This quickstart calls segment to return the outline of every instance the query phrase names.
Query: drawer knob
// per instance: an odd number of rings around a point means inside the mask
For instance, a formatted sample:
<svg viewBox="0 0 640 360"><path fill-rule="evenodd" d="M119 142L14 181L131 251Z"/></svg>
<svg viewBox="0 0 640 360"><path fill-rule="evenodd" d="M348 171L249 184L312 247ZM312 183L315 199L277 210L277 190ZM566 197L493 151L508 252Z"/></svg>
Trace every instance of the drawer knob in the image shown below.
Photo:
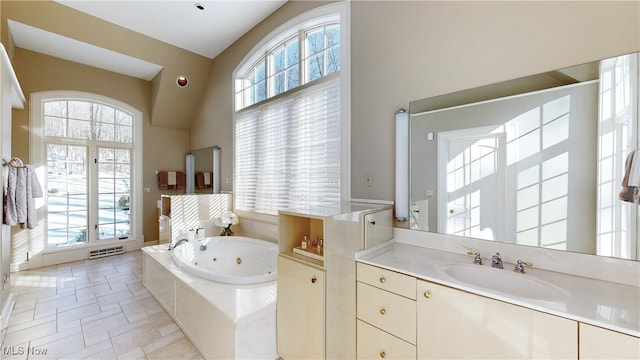
<svg viewBox="0 0 640 360"><path fill-rule="evenodd" d="M379 281L381 282L379 283L385 283L386 279L384 277L380 277Z"/></svg>
<svg viewBox="0 0 640 360"><path fill-rule="evenodd" d="M386 353L383 351L382 350L379 354L380 358L384 358L386 357Z"/></svg>
<svg viewBox="0 0 640 360"><path fill-rule="evenodd" d="M430 298L431 296L431 292L428 290L424 292L424 297L426 298Z"/></svg>
<svg viewBox="0 0 640 360"><path fill-rule="evenodd" d="M383 307L381 310L380 308L380 313L381 315L385 315L386 311Z"/></svg>
<svg viewBox="0 0 640 360"><path fill-rule="evenodd" d="M376 223L376 221L374 220L368 222L372 225L375 225Z"/></svg>
<svg viewBox="0 0 640 360"><path fill-rule="evenodd" d="M311 282L314 284L315 284L317 280L316 276L314 276L311 278Z"/></svg>

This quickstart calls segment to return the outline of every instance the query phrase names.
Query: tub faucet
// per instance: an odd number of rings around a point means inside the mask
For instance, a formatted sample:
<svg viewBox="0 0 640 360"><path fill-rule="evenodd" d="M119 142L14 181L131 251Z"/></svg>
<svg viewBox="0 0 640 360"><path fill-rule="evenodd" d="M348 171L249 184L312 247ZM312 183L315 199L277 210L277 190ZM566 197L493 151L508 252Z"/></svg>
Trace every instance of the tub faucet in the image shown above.
<svg viewBox="0 0 640 360"><path fill-rule="evenodd" d="M503 263L499 252L496 253L496 254L492 256L492 267L495 268L503 269Z"/></svg>
<svg viewBox="0 0 640 360"><path fill-rule="evenodd" d="M189 241L188 239L184 239L184 238L179 240L174 244L169 243L169 251L173 250L174 249L181 244Z"/></svg>

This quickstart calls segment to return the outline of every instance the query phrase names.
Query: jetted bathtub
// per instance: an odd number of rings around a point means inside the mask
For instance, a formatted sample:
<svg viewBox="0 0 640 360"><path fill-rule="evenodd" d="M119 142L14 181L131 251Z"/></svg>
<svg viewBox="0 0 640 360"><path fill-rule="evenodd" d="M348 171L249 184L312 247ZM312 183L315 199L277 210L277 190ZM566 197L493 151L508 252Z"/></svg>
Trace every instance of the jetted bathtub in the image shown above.
<svg viewBox="0 0 640 360"><path fill-rule="evenodd" d="M238 236L228 237L210 237L200 240L193 240L179 245L171 251L172 260L182 269L196 276L213 281L232 284L250 284L267 282L276 280L276 270L278 251L278 245L267 241Z"/></svg>

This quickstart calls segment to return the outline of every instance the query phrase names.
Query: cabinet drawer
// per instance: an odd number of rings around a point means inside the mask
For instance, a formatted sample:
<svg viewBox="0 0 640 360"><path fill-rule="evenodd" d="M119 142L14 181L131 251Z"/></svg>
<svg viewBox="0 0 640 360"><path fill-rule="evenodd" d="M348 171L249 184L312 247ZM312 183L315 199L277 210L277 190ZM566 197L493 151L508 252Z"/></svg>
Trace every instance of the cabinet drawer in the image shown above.
<svg viewBox="0 0 640 360"><path fill-rule="evenodd" d="M404 340L416 345L416 301L382 290L357 281L357 317L362 320Z"/></svg>
<svg viewBox="0 0 640 360"><path fill-rule="evenodd" d="M359 360L370 359L416 359L416 346L409 343L387 333L360 320L357 320L357 357Z"/></svg>
<svg viewBox="0 0 640 360"><path fill-rule="evenodd" d="M393 227L392 216L392 210L390 209L367 214L364 215L363 228L363 249L369 249L386 241L392 238Z"/></svg>
<svg viewBox="0 0 640 360"><path fill-rule="evenodd" d="M378 288L392 292L414 300L416 299L416 278L366 264L361 263L357 263L357 280Z"/></svg>

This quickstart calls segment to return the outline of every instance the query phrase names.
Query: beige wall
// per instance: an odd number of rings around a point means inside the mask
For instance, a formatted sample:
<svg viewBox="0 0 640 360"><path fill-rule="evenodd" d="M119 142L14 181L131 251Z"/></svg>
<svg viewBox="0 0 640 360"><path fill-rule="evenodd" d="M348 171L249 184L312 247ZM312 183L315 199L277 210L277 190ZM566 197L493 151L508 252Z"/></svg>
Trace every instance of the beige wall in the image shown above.
<svg viewBox="0 0 640 360"><path fill-rule="evenodd" d="M351 193L354 198L394 200L394 174L394 114L398 108L408 108L411 101L442 94L640 50L640 3L636 1L618 2L506 2L354 1L350 3L351 41ZM203 97L203 103L192 124L191 143L195 149L216 144L222 147L222 178L232 175L232 72L251 48L278 25L303 12L323 3L290 2L214 59ZM364 174L373 174L373 186L365 187ZM233 185L222 183L222 190L231 190Z"/></svg>
<svg viewBox="0 0 640 360"><path fill-rule="evenodd" d="M204 90L202 104L192 122L191 141L193 149L197 149L217 145L221 147L221 191L233 191L233 98L232 75L234 70L251 49L261 40L280 25L290 19L309 10L331 2L299 1L287 3L264 21L258 25L214 59ZM229 184L224 180L229 177Z"/></svg>
<svg viewBox="0 0 640 360"><path fill-rule="evenodd" d="M373 198L390 200L394 198L394 112L401 107L408 109L410 101L555 69L640 50L640 18L639 2L499 2L389 2L355 1L351 3L352 135L352 196L358 198ZM363 178L366 173L373 174L373 187L365 187Z"/></svg>
<svg viewBox="0 0 640 360"><path fill-rule="evenodd" d="M351 149L352 197L391 200L394 196L394 112L401 107L408 108L410 101L629 52L640 50L639 2L446 2L352 1L351 6ZM156 184L155 169L184 169L184 152L213 145L221 146L223 190L232 190L232 183L223 181L227 177L232 178L232 138L233 132L232 73L244 56L265 36L292 17L329 2L293 1L285 5L214 59L208 76L198 74L205 81L204 91L198 96L203 105L196 107L190 134L185 130L174 130L150 126L153 88L156 84L17 49L14 61L19 80L27 97L34 91L57 89L88 91L115 98L142 110L145 116L144 135L144 186L152 190L144 195L144 233L147 240L158 238L156 204L160 194ZM28 111L14 111L14 153L28 159ZM17 14L25 22L50 23L16 4L7 9L3 0L3 19ZM122 45L122 39L104 37L101 41L111 47L128 48L136 44ZM373 187L364 187L364 176L368 173L373 175ZM1 32L6 39L6 24L3 20Z"/></svg>
<svg viewBox="0 0 640 360"><path fill-rule="evenodd" d="M13 154L29 162L29 97L32 92L51 90L66 90L83 91L98 94L119 100L132 106L143 112L143 187L151 189L143 194L143 231L146 241L158 240L158 216L155 202L161 198L154 170L184 170L184 155L190 148L188 131L155 127L150 125L150 82L114 73L17 48L14 59L17 76L27 99L25 110L13 110Z"/></svg>

